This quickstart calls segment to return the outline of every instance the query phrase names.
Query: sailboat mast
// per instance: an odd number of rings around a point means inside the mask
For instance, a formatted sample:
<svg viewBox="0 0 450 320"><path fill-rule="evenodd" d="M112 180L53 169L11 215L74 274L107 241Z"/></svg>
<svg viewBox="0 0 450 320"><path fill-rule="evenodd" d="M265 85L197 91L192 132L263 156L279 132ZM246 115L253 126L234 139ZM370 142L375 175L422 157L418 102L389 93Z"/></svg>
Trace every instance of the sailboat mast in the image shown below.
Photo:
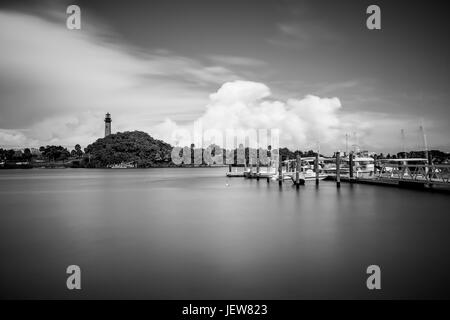
<svg viewBox="0 0 450 320"><path fill-rule="evenodd" d="M359 154L360 150L360 149L357 133L355 132L353 132L354 137L354 141L355 141L353 146L354 148L354 150L353 150L355 154Z"/></svg>
<svg viewBox="0 0 450 320"><path fill-rule="evenodd" d="M425 151L425 157L429 163L430 161L429 156L428 145L427 138L423 124L420 125L420 130L422 134L423 138L424 147Z"/></svg>
<svg viewBox="0 0 450 320"><path fill-rule="evenodd" d="M401 136L402 150L403 156L406 160L407 157L406 155L405 144L405 133L404 129L401 129Z"/></svg>
<svg viewBox="0 0 450 320"><path fill-rule="evenodd" d="M348 155L348 133L345 134L346 142L346 155Z"/></svg>

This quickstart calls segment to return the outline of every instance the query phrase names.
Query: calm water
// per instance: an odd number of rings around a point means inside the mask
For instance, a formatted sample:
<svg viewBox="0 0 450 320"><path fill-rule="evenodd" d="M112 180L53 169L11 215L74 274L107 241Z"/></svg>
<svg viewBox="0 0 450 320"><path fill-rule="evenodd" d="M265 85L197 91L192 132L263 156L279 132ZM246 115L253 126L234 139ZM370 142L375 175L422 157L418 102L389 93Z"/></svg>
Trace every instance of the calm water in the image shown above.
<svg viewBox="0 0 450 320"><path fill-rule="evenodd" d="M302 186L298 192L287 183L281 191L276 183L223 177L226 169L214 169L87 170L56 170L0 171L0 282L2 298L117 298L196 299L239 298L262 299L337 298L450 298L450 195L374 186L343 184L339 191L332 182L322 182L317 190L314 184ZM382 290L377 293L366 289L366 267L372 264L380 265L382 273ZM82 291L66 290L66 267L72 264L80 265L82 272Z"/></svg>

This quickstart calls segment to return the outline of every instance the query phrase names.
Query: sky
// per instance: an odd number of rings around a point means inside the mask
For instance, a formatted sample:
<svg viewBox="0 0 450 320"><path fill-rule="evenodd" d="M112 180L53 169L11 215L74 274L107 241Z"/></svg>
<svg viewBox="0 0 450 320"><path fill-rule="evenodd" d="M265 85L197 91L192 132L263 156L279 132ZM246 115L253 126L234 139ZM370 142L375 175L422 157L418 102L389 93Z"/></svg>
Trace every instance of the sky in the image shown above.
<svg viewBox="0 0 450 320"><path fill-rule="evenodd" d="M349 146L358 145L361 149L377 152L401 151L403 143L408 150L424 149L424 142L418 126L423 123L429 147L450 151L449 105L450 51L445 7L440 4L417 4L412 1L306 1L215 1L172 1L16 1L0 1L0 147L36 147L53 144L71 148L78 143L84 147L104 136L104 113L112 113L112 131L141 130L175 145L190 142L180 140L176 132L192 129L194 123L201 122L205 129L280 129L280 144L295 150L318 149L328 153L346 149L346 133ZM69 30L66 26L66 7L76 3L81 9L81 30ZM371 3L381 7L381 30L368 30L366 9ZM400 129L405 130L405 141L401 139Z"/></svg>

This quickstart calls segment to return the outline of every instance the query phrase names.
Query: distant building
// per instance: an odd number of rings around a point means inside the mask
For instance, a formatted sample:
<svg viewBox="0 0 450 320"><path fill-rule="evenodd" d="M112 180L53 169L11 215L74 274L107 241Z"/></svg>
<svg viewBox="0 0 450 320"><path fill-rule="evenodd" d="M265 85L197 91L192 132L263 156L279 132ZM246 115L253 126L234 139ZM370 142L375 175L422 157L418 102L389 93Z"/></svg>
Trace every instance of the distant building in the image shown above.
<svg viewBox="0 0 450 320"><path fill-rule="evenodd" d="M105 117L105 137L109 136L110 134L111 136L111 123L112 121L110 113L107 113Z"/></svg>

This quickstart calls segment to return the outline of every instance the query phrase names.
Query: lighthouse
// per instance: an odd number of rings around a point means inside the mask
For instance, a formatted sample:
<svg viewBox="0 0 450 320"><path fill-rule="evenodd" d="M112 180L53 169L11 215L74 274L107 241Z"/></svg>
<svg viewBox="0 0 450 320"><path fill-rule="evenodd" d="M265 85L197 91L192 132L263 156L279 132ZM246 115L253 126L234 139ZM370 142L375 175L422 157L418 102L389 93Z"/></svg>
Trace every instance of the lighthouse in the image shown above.
<svg viewBox="0 0 450 320"><path fill-rule="evenodd" d="M111 123L112 121L110 113L107 113L105 117L105 137L108 137L106 136L111 135Z"/></svg>

